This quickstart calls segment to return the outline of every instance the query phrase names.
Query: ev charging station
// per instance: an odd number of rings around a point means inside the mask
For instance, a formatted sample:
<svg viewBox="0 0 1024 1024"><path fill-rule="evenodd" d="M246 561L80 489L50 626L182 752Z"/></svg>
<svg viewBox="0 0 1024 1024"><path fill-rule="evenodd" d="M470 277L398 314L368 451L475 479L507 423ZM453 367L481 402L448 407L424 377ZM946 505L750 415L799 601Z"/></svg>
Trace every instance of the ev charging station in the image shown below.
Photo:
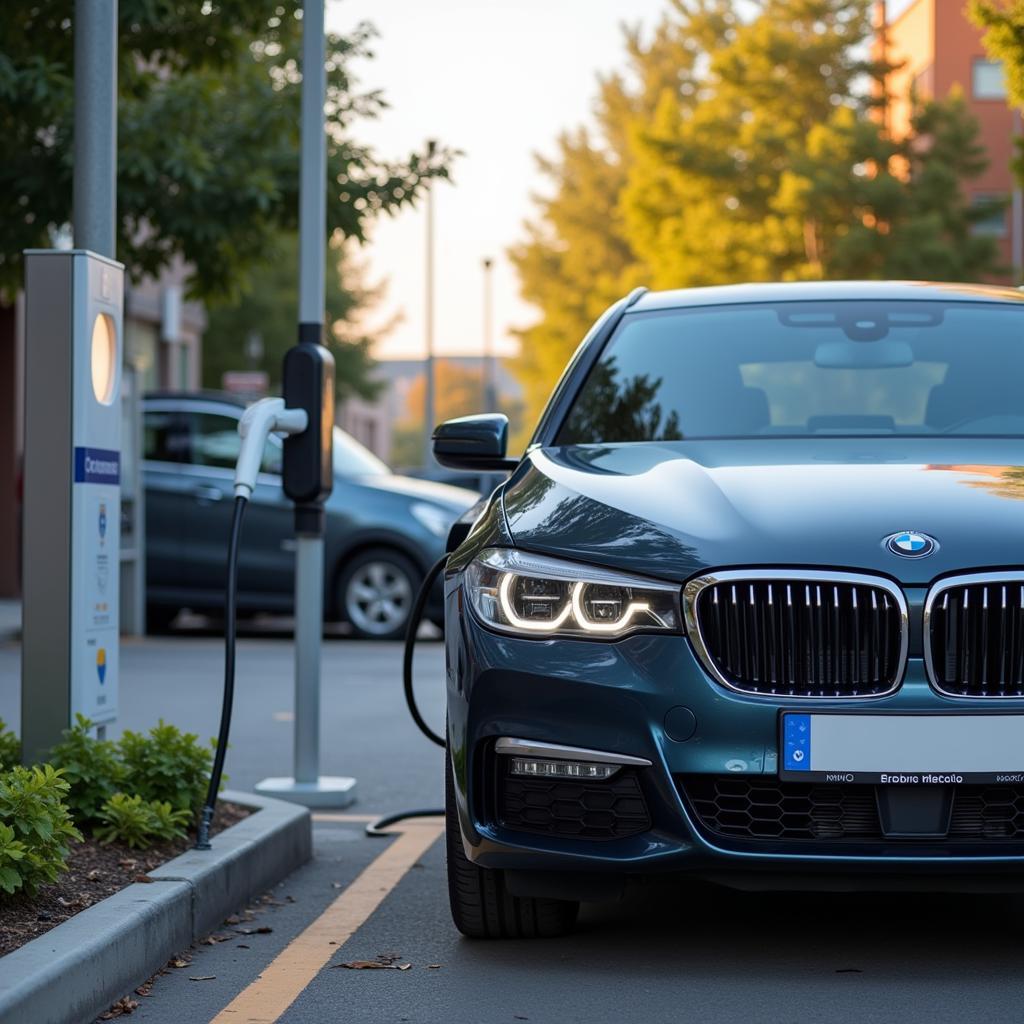
<svg viewBox="0 0 1024 1024"><path fill-rule="evenodd" d="M124 274L122 264L88 250L31 250L25 253L26 292L24 503L23 527L24 595L22 686L22 734L25 756L31 761L51 746L80 712L100 727L116 719L118 702L120 482L121 421L120 382L122 359Z"/></svg>

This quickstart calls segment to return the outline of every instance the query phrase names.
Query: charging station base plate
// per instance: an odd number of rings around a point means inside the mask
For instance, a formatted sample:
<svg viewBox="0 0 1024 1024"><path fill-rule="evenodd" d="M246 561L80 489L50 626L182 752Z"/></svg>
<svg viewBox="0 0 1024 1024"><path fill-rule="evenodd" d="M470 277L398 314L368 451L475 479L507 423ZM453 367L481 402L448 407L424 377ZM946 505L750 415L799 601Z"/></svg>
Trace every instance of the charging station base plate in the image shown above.
<svg viewBox="0 0 1024 1024"><path fill-rule="evenodd" d="M321 776L314 782L297 782L293 777L272 777L260 781L254 788L257 793L299 804L311 808L344 808L349 806L356 800L356 778L347 777Z"/></svg>

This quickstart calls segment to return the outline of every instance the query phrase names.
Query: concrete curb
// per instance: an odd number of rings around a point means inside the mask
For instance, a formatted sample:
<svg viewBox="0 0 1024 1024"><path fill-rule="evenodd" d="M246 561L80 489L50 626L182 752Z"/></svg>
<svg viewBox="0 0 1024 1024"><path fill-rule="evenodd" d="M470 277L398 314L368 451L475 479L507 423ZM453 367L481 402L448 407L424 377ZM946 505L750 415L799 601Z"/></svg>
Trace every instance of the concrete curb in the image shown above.
<svg viewBox="0 0 1024 1024"><path fill-rule="evenodd" d="M92 1019L159 969L171 956L213 931L229 914L309 860L312 855L311 813L304 807L249 793L225 791L221 798L259 811L214 837L211 851L188 851L149 874L154 883L134 883L0 959L0 1024L82 1024Z"/></svg>

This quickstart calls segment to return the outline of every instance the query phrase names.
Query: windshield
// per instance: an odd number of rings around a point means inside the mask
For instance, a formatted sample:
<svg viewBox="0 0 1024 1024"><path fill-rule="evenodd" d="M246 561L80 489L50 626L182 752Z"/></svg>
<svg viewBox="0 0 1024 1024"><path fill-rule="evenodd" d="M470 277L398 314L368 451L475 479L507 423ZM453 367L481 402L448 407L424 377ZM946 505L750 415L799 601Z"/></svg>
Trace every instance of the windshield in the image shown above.
<svg viewBox="0 0 1024 1024"><path fill-rule="evenodd" d="M333 462L334 474L351 477L390 474L390 469L386 464L352 437L335 426L333 437Z"/></svg>
<svg viewBox="0 0 1024 1024"><path fill-rule="evenodd" d="M914 301L836 301L689 308L627 315L592 368L559 433L557 444L576 444L783 436L875 435L1024 436L1024 308L1012 304Z"/></svg>

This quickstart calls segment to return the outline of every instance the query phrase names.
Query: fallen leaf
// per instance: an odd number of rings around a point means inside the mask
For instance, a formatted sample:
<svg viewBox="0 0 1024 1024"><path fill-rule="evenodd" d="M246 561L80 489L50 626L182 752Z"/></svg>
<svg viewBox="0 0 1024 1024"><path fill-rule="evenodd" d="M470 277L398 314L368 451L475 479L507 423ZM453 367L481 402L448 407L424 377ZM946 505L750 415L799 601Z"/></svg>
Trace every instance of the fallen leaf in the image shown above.
<svg viewBox="0 0 1024 1024"><path fill-rule="evenodd" d="M233 914L227 917L224 922L225 924L232 925L238 924L241 922L241 918L237 915Z"/></svg>
<svg viewBox="0 0 1024 1024"><path fill-rule="evenodd" d="M235 948L242 949L248 949L252 948L248 945L244 944L238 944Z"/></svg>
<svg viewBox="0 0 1024 1024"><path fill-rule="evenodd" d="M215 980L217 976L210 975L208 976L190 976L189 979L191 981L200 981Z"/></svg>
<svg viewBox="0 0 1024 1024"><path fill-rule="evenodd" d="M230 940L232 935L224 933L214 933L200 940L200 944L213 945Z"/></svg>
<svg viewBox="0 0 1024 1024"><path fill-rule="evenodd" d="M119 866L130 869L135 867L137 863L136 859L126 858L118 861Z"/></svg>
<svg viewBox="0 0 1024 1024"><path fill-rule="evenodd" d="M86 879L90 881L94 881L101 877L101 873L98 869L94 869L87 872Z"/></svg>
<svg viewBox="0 0 1024 1024"><path fill-rule="evenodd" d="M169 961L169 966L180 969L189 966L191 962L190 958L175 958Z"/></svg>
<svg viewBox="0 0 1024 1024"><path fill-rule="evenodd" d="M134 877L134 881L138 883L153 883L154 879L146 874L139 874Z"/></svg>
<svg viewBox="0 0 1024 1024"><path fill-rule="evenodd" d="M429 964L431 965L427 965L427 969L439 969L443 966L440 964Z"/></svg>
<svg viewBox="0 0 1024 1024"><path fill-rule="evenodd" d="M355 970L390 969L404 971L411 968L411 963L402 964L390 963L384 962L380 960L358 960L355 961L334 965L332 969L343 968Z"/></svg>
<svg viewBox="0 0 1024 1024"><path fill-rule="evenodd" d="M252 928L239 928L235 930L237 934L246 935L246 936L256 934L269 934L273 932L273 928L265 925Z"/></svg>
<svg viewBox="0 0 1024 1024"><path fill-rule="evenodd" d="M112 1020L124 1016L132 1014L139 1004L128 996L124 996L110 1007L111 1008L100 1016L99 1020Z"/></svg>

